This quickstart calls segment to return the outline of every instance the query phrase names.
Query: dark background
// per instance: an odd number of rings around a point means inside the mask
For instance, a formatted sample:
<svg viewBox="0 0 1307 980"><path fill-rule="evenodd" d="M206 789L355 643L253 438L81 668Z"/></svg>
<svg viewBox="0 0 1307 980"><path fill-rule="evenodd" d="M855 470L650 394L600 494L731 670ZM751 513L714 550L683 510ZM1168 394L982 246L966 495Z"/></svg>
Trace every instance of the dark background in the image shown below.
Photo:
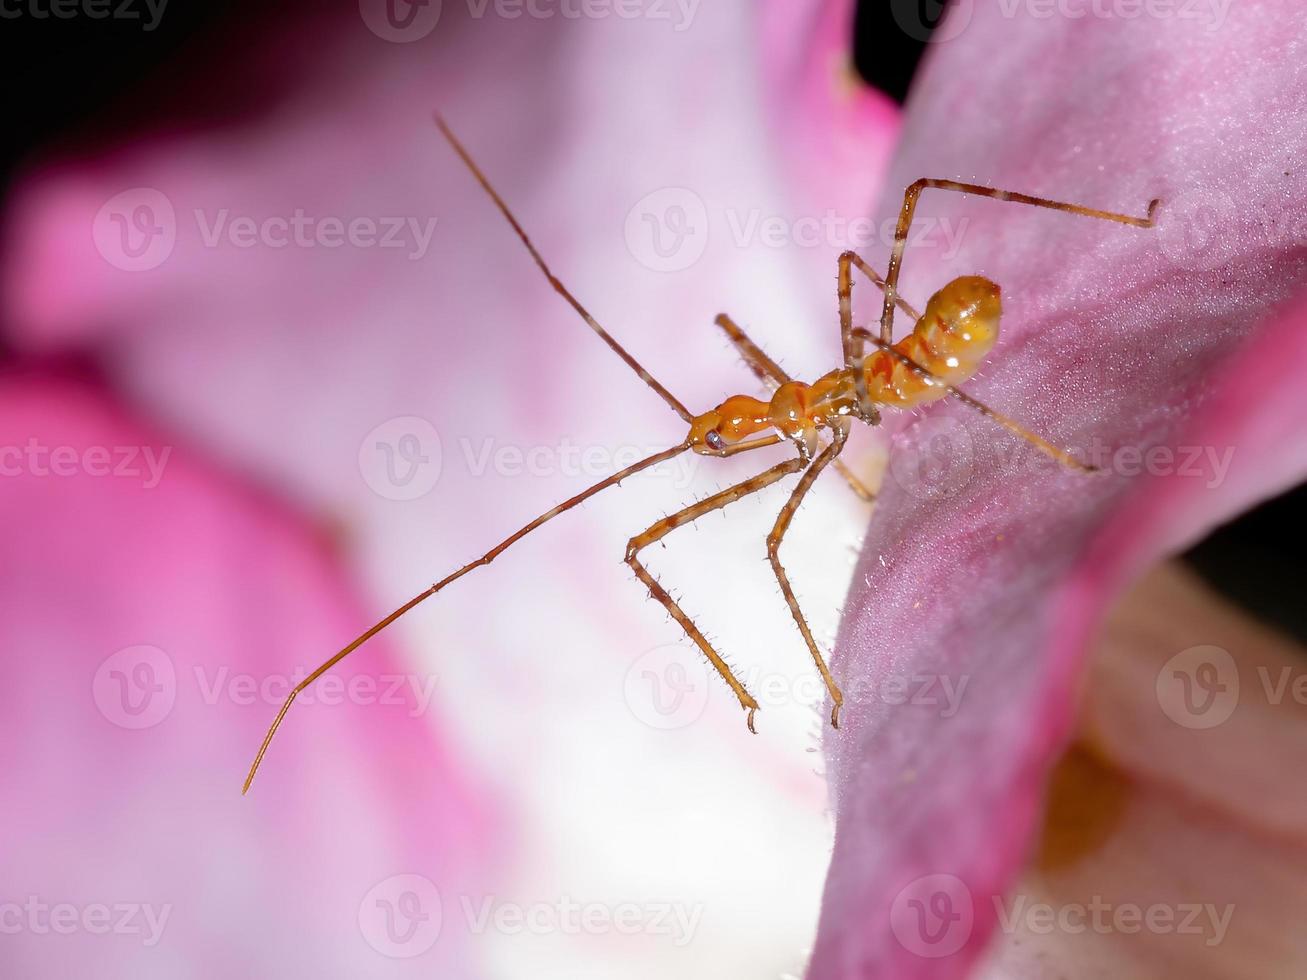
<svg viewBox="0 0 1307 980"><path fill-rule="evenodd" d="M30 154L115 145L151 128L205 126L265 108L276 99L280 74L275 65L244 71L220 88L197 81L237 74L216 70L224 52L278 20L296 16L294 4L272 5L236 0L222 5L173 1L152 32L143 31L140 22L110 18L40 19L27 14L0 19L0 57L3 61L5 103L0 172L6 195L11 176ZM1307 505L1307 484L1218 529L1184 558L1214 585L1267 621L1307 642L1307 604L1304 600L1307 523L1294 519ZM907 37L897 26L886 0L861 0L855 23L854 62L866 81L901 101L907 94L914 69L929 44ZM933 0L919 0L925 14L940 6Z"/></svg>

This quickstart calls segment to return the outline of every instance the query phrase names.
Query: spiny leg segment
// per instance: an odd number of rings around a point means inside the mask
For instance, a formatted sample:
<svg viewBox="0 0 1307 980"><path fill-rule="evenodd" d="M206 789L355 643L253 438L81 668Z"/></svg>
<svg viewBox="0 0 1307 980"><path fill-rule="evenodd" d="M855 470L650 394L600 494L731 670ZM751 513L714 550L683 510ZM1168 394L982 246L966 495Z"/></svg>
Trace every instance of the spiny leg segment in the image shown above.
<svg viewBox="0 0 1307 980"><path fill-rule="evenodd" d="M820 453L804 473L779 515L767 539L768 557L787 603L833 702L831 723L834 728L839 729L839 715L843 699L841 691L832 676L813 636L780 560L779 551L781 543L799 506L826 466L835 461L847 441L847 423L833 428L834 441Z"/></svg>
<svg viewBox="0 0 1307 980"><path fill-rule="evenodd" d="M888 353L934 385L942 386L950 395L989 418L1059 462L1071 468L1086 472L1098 472L1098 466L1083 462L1008 416L996 410L963 390L940 379L927 368L864 328L855 328L854 334L861 340L865 341Z"/></svg>
<svg viewBox="0 0 1307 980"><path fill-rule="evenodd" d="M806 465L801 457L794 457L683 509L657 522L628 542L624 560L657 601L661 603L703 653L737 697L747 714L747 726L755 734L754 717L758 704L691 619L637 558L640 551L663 538L673 530L767 487Z"/></svg>
<svg viewBox="0 0 1307 980"><path fill-rule="evenodd" d="M1160 199L1150 200L1145 218L1090 208L1080 205L1003 190L988 186L934 178L920 178L909 185L905 192L883 288L884 298L882 309L880 339L887 344L892 342L893 311L898 299L898 283L908 234L918 200L923 189L932 188L974 195L1065 212L1142 228L1152 227ZM861 342L853 338L857 354L861 352Z"/></svg>
<svg viewBox="0 0 1307 980"><path fill-rule="evenodd" d="M876 418L875 406L869 400L865 375L860 369L864 348L855 333L852 311L852 269L856 268L884 293L888 296L886 281L868 264L853 251L844 251L837 260L837 290L842 346L846 367L854 371L855 396L863 414L871 420ZM895 304L915 322L921 317L909 303L895 296ZM892 338L886 337L887 342Z"/></svg>

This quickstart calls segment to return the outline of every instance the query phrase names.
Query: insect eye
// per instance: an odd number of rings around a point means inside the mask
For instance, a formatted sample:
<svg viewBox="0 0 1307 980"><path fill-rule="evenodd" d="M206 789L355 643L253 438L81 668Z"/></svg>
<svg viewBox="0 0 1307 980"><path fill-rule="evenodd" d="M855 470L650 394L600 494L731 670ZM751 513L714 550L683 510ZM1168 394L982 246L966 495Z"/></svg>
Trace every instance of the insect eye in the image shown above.
<svg viewBox="0 0 1307 980"><path fill-rule="evenodd" d="M726 443L718 431L714 429L707 432L705 439L706 444L712 449L716 451L723 451L726 447Z"/></svg>

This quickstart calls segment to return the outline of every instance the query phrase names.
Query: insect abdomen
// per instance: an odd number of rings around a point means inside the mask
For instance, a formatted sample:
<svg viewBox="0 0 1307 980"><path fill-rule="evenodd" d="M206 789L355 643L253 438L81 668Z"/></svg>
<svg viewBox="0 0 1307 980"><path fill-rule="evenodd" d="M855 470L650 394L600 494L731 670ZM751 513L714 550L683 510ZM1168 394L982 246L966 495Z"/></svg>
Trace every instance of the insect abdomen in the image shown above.
<svg viewBox="0 0 1307 980"><path fill-rule="evenodd" d="M930 298L923 315L910 335L895 344L895 349L949 384L960 384L974 374L997 340L1001 310L999 286L983 277L970 276L954 279ZM884 350L876 350L864 359L863 365L869 394L875 401L899 407L908 407L932 401L944 396L947 391Z"/></svg>

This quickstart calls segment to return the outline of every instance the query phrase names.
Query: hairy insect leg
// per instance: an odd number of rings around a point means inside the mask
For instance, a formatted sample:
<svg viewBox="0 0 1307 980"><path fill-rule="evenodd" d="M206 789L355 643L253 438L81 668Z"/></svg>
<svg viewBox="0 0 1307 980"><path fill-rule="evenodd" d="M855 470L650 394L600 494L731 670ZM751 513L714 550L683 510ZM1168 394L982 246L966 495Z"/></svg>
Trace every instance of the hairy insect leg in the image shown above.
<svg viewBox="0 0 1307 980"><path fill-rule="evenodd" d="M833 678L813 636L780 560L779 551L781 543L799 506L825 467L834 461L844 447L847 437L847 429L843 427L834 430L834 440L813 462L803 474L779 515L767 539L768 557L787 603L833 702L831 723L834 728L839 728L839 714L843 699L840 689Z"/></svg>
<svg viewBox="0 0 1307 980"><path fill-rule="evenodd" d="M1008 416L999 412L963 390L940 379L928 369L863 328L856 328L855 334L895 358L932 384L940 386L960 401L989 418L1059 462L1071 468L1087 472L1097 472L1098 466L1080 461L1072 455Z"/></svg>
<svg viewBox="0 0 1307 980"><path fill-rule="evenodd" d="M1160 203L1160 198L1149 201L1146 217L1140 217L1090 208L1084 206L1003 190L988 186L942 179L920 178L907 187L895 232L895 236L883 289L885 294L881 319L881 340L886 343L892 342L892 324L894 307L898 299L898 284L906 241L917 203L922 191L931 188L975 195L1005 201L1050 209L1142 228L1153 227L1156 210Z"/></svg>
<svg viewBox="0 0 1307 980"><path fill-rule="evenodd" d="M638 559L639 552L663 538L673 530L771 485L806 465L801 458L796 457L774 466L751 478L734 485L653 524L642 533L631 538L627 546L624 559L654 598L662 604L690 638L699 648L736 696L747 713L747 726L755 734L754 717L758 704L690 618Z"/></svg>
<svg viewBox="0 0 1307 980"><path fill-rule="evenodd" d="M747 365L761 382L771 390L791 380L790 376L755 343L728 315L723 313L718 315L715 322L726 334ZM874 503L875 493L869 488L841 461L837 460L834 465L854 493L865 502Z"/></svg>
<svg viewBox="0 0 1307 980"><path fill-rule="evenodd" d="M863 345L854 328L852 312L852 270L856 268L884 293L887 284L875 270L853 251L845 251L838 257L838 299L842 346L846 367L854 371L855 394L864 416L870 419L875 419L875 409L868 397L866 379L860 367L863 356ZM920 314L904 300L896 297L895 304L915 322L920 319Z"/></svg>

